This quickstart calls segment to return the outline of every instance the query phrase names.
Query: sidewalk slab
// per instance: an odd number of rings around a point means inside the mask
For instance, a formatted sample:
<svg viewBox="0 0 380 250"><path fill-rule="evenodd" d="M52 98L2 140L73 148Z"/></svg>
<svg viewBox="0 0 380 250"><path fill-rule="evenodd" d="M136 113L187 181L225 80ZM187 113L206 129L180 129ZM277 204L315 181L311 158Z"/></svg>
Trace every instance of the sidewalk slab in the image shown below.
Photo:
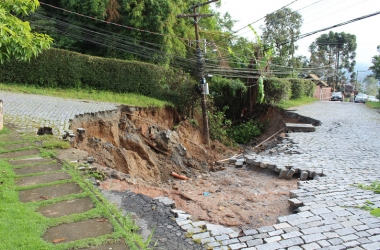
<svg viewBox="0 0 380 250"><path fill-rule="evenodd" d="M90 197L83 197L85 198L80 198L72 200L66 201L57 202L57 203L45 206L39 207L36 211L42 213L45 217L54 218L73 214L77 214L81 213L86 212L95 207Z"/></svg>
<svg viewBox="0 0 380 250"><path fill-rule="evenodd" d="M27 156L37 155L41 153L40 152L38 149L30 149L32 150L27 150L21 151L11 152L0 154L0 158L17 158Z"/></svg>
<svg viewBox="0 0 380 250"><path fill-rule="evenodd" d="M28 158L19 160L11 160L10 159L9 164L13 166L30 165L43 164L52 162L52 159L48 158L36 157L30 157L32 158Z"/></svg>
<svg viewBox="0 0 380 250"><path fill-rule="evenodd" d="M62 169L62 165L58 163L52 163L54 164L50 164L38 165L30 166L19 168L14 168L13 171L18 175L22 175L38 173L43 172L49 172L58 171Z"/></svg>
<svg viewBox="0 0 380 250"><path fill-rule="evenodd" d="M26 190L20 191L19 193L19 197L21 202L29 202L45 200L59 197L72 194L80 193L83 191L77 183L74 183L70 182L72 183L67 183L56 185L37 188Z"/></svg>
<svg viewBox="0 0 380 250"><path fill-rule="evenodd" d="M3 146L4 149L9 150L14 150L28 147L33 146L32 144L28 143L20 143L16 144L10 144Z"/></svg>
<svg viewBox="0 0 380 250"><path fill-rule="evenodd" d="M42 184L53 182L61 180L68 180L72 178L68 173L62 172L58 172L60 173L53 173L35 176L23 177L19 178L15 180L15 184L19 186L29 186L33 185Z"/></svg>
<svg viewBox="0 0 380 250"><path fill-rule="evenodd" d="M42 238L48 242L52 242L57 239L61 239L61 241L55 244L65 243L81 239L91 238L113 233L113 228L108 219L96 218L97 219L92 219L81 221L65 224L60 225L48 228L45 234Z"/></svg>

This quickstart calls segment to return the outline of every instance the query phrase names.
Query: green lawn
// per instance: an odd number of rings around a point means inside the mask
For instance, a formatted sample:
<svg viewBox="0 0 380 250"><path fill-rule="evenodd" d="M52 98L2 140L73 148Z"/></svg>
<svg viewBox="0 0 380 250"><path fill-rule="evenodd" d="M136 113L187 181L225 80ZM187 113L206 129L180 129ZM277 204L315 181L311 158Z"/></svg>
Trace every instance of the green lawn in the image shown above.
<svg viewBox="0 0 380 250"><path fill-rule="evenodd" d="M50 183L24 187L16 186L14 181L17 177L7 159L0 159L0 249L74 249L100 245L109 242L116 242L124 238L130 249L147 249L149 242L144 240L141 236L135 233L138 228L130 218L129 216L123 216L119 210L113 205L109 203L88 179L88 175L82 175L74 166L64 165L63 170L72 176L72 180L62 180ZM91 218L107 218L113 226L114 230L113 234L93 238L58 244L44 241L42 238L47 228L64 223L73 222ZM78 194L74 194L56 198L34 202L22 203L19 199L19 191L38 187L56 185L69 182L77 182L84 192ZM78 214L74 214L56 218L48 218L35 211L41 206L82 197L90 197L95 206L92 210ZM37 138L44 141L41 145L32 147L37 148L42 152L41 157L49 151L49 156L55 153L56 148L67 148L67 143L63 142L54 142L57 140L51 136L45 136ZM0 132L0 148L2 152L6 151L2 146L12 143L20 143L29 142L32 146L37 136L30 135L24 136L19 142L15 141L4 143L7 137L13 135L14 131L10 129L6 128ZM26 176L40 175L41 173L29 174ZM55 162L52 158L51 162Z"/></svg>
<svg viewBox="0 0 380 250"><path fill-rule="evenodd" d="M167 106L172 106L171 103L153 98L148 97L141 95L130 93L116 93L108 91L102 91L87 89L69 89L47 88L41 88L29 85L13 84L8 84L0 83L0 90L14 92L33 94L45 95L66 98L98 101L105 102L110 102L133 106L146 107L157 107L161 108Z"/></svg>
<svg viewBox="0 0 380 250"><path fill-rule="evenodd" d="M307 104L312 103L318 100L318 99L311 97L302 97L298 99L293 99L280 101L277 105L278 106L281 108L286 109L288 109L294 107L301 106Z"/></svg>
<svg viewBox="0 0 380 250"><path fill-rule="evenodd" d="M366 105L369 107L379 109L380 107L380 102L366 102Z"/></svg>

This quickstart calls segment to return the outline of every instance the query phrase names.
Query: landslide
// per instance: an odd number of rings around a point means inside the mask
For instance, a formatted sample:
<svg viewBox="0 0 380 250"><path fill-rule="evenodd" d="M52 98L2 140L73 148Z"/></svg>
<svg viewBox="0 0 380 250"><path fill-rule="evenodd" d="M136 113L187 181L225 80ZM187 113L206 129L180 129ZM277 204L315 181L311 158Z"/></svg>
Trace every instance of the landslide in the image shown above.
<svg viewBox="0 0 380 250"><path fill-rule="evenodd" d="M208 173L214 162L231 156L237 153L237 150L233 150L216 141L211 142L210 147L204 147L204 139L200 130L189 124L187 120L181 120L177 112L169 107L161 109L120 106L117 111L102 112L77 116L72 122L72 130L76 132L78 128L82 128L86 131L77 137L73 146L87 152L96 159L96 163L103 166L118 170L135 179L140 179L147 183L158 185L170 179L172 171L192 179L202 173Z"/></svg>

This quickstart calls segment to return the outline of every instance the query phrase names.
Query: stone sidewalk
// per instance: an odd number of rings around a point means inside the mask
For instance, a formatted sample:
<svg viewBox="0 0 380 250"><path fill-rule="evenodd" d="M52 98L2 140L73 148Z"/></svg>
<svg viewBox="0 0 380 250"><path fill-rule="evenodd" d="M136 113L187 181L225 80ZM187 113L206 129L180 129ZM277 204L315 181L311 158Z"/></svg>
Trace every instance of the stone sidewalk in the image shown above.
<svg viewBox="0 0 380 250"><path fill-rule="evenodd" d="M21 129L25 131L36 131L41 127L51 127L53 130L53 134L59 135L63 135L65 130L69 130L70 120L74 118L77 115L88 113L92 113L117 109L117 104L111 103L99 102L80 100L68 99L30 94L25 94L0 91L0 100L3 100L3 106L5 117L5 122L16 124L19 124Z"/></svg>
<svg viewBox="0 0 380 250"><path fill-rule="evenodd" d="M368 199L380 208L380 195L373 192L359 189L354 185L359 183L368 184L376 180L380 180L380 165L378 159L380 152L380 116L376 111L372 110L361 104L329 102L316 102L316 103L297 108L296 113L319 120L323 123L312 133L290 133L288 139L299 152L295 154L279 153L269 164L274 163L289 166L297 164L323 170L323 176L316 177L312 180L300 181L298 189L291 192L291 201L298 206L298 213L287 216L279 217L277 224L260 228L254 228L240 232L236 232L230 229L202 222L191 221L186 214L180 211L173 211L177 216L176 222L183 230L181 235L191 235L195 242L200 242L205 249L243 249L247 250L296 249L380 249L380 219L371 216L367 211L361 210L355 207L365 204ZM33 96L26 97L16 94L11 98L0 92L0 99L4 99L5 123L8 116L13 123L20 124L29 114L33 117L39 117L33 106ZM48 105L44 107L44 122L57 124L56 112L60 113L58 106ZM12 113L8 110L7 103L12 101L23 109L13 109ZM112 105L104 107L91 104L102 110L112 109ZM68 121L74 113L61 119ZM71 109L76 102L72 101L67 107ZM36 102L45 97L36 96ZM53 103L56 98L47 97ZM88 112L83 108L79 112ZM23 104L28 101L28 105Z"/></svg>

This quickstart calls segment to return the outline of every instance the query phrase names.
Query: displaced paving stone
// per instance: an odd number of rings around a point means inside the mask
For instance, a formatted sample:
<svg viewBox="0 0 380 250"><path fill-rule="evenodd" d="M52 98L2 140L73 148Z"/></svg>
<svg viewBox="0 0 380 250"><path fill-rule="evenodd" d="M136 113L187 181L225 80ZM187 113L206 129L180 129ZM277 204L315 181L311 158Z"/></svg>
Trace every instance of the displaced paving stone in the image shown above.
<svg viewBox="0 0 380 250"><path fill-rule="evenodd" d="M70 182L70 183L59 184L59 185L48 186L37 188L20 191L19 192L19 197L21 202L28 202L46 200L63 196L73 194L80 193L83 191L82 190L78 184Z"/></svg>
<svg viewBox="0 0 380 250"><path fill-rule="evenodd" d="M72 200L58 202L54 204L49 205L38 208L36 211L41 213L42 214L46 217L53 218L64 216L72 214L76 214L86 212L95 207L90 197L86 197L84 198L80 198Z"/></svg>
<svg viewBox="0 0 380 250"><path fill-rule="evenodd" d="M15 180L15 184L19 186L29 186L33 185L42 184L53 182L61 180L68 180L72 178L68 173L62 172L58 172L60 173L54 173L46 174L35 176L31 176L18 178Z"/></svg>
<svg viewBox="0 0 380 250"><path fill-rule="evenodd" d="M60 225L48 228L43 237L42 237L45 241L49 242L53 242L53 240L58 239L64 239L56 244L60 244L82 239L97 237L104 235L110 234L113 232L113 228L108 219L100 218L95 218L97 219L92 219L70 223Z"/></svg>
<svg viewBox="0 0 380 250"><path fill-rule="evenodd" d="M13 171L18 175L24 175L38 173L45 172L49 172L58 171L62 169L62 165L57 163L53 164L47 164L30 166L19 168L13 168Z"/></svg>

